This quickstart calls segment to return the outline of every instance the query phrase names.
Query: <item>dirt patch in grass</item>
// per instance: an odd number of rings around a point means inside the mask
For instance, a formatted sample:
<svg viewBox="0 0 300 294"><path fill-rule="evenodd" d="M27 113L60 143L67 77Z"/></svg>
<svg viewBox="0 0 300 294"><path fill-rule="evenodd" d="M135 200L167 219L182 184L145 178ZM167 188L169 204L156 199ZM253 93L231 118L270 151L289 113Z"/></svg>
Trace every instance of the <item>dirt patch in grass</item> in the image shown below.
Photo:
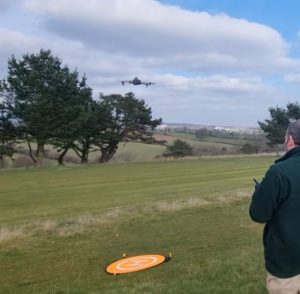
<svg viewBox="0 0 300 294"><path fill-rule="evenodd" d="M13 242L24 239L27 235L23 230L24 229L16 229L0 228L0 246Z"/></svg>

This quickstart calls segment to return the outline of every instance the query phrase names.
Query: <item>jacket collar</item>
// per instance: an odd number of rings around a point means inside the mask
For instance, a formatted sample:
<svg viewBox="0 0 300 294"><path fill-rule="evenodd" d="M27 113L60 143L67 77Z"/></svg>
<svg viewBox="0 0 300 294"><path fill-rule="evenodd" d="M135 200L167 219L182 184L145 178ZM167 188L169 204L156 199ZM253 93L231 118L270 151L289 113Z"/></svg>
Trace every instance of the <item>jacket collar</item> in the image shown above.
<svg viewBox="0 0 300 294"><path fill-rule="evenodd" d="M280 158L276 160L275 159L275 163L280 162L286 160L291 157L296 156L300 156L300 146L297 146L290 150L286 153Z"/></svg>

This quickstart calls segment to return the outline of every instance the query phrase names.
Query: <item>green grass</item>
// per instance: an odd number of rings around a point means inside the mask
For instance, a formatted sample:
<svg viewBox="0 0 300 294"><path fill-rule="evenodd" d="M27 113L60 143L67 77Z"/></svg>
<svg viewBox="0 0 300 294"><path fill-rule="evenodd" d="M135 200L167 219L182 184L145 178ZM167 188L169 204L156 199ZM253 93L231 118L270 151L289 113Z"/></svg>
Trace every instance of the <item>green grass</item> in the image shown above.
<svg viewBox="0 0 300 294"><path fill-rule="evenodd" d="M125 160L132 161L149 161L153 160L155 156L160 155L161 155L165 152L166 148L165 146L150 144L137 143L133 142L129 142L127 143L120 143L116 155L114 156L117 161L127 161Z"/></svg>
<svg viewBox="0 0 300 294"><path fill-rule="evenodd" d="M189 143L194 149L203 149L209 150L213 149L215 150L219 150L219 151L225 148L229 151L233 151L235 150L237 145L243 145L245 141L246 140L239 139L219 138L211 137L207 137L202 139L198 139L194 134L188 133L180 133L172 132L167 135L161 136L169 143L167 144L172 144L173 141L177 139L182 139Z"/></svg>
<svg viewBox="0 0 300 294"><path fill-rule="evenodd" d="M237 145L241 146L245 144L246 143L251 143L251 140L247 140L242 138L221 138L209 136L205 138L204 137L203 141L208 142L212 142L222 144L233 145Z"/></svg>
<svg viewBox="0 0 300 294"><path fill-rule="evenodd" d="M260 178L274 158L268 157L233 158L190 160L78 167L1 171L0 176L0 259L1 270L0 281L0 293L264 293L264 274L261 238L261 226L250 222L248 215L249 196L253 188L252 177ZM104 269L107 264L122 256L124 251L128 256L145 253L173 253L173 257L169 263L144 271L115 277L105 273Z"/></svg>
<svg viewBox="0 0 300 294"><path fill-rule="evenodd" d="M251 143L251 140L247 140L242 138L226 138L209 136L205 137L202 139L196 138L195 134L187 133L173 132L175 133L170 133L170 136L173 136L179 138L185 139L191 141L189 142L195 141L199 141L196 143L201 144L203 144L203 146L213 146L221 148L226 147L239 145L240 146L244 145L246 143Z"/></svg>

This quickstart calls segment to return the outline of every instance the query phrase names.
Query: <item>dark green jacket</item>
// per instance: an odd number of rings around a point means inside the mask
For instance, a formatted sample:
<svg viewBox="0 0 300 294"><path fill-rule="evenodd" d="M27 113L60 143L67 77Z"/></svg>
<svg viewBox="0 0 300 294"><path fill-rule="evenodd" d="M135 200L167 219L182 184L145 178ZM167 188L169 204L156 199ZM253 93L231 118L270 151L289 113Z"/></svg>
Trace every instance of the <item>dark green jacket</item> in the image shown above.
<svg viewBox="0 0 300 294"><path fill-rule="evenodd" d="M250 207L250 215L253 220L260 223L266 223L264 230L263 239L266 269L271 274L280 278L288 278L300 274L300 147L296 147L289 151L281 158L275 161L274 165L270 167L261 183L257 187L252 197L252 201Z"/></svg>

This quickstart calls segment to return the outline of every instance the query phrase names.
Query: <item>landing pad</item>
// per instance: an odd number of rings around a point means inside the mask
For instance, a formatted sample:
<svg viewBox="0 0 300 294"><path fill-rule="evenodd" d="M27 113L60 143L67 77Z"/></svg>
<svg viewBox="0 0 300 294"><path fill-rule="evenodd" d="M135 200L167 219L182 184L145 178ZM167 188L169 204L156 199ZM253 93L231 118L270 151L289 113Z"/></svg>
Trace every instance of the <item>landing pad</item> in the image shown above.
<svg viewBox="0 0 300 294"><path fill-rule="evenodd" d="M166 261L170 260L170 258L162 255L150 254L152 255L142 255L125 258L118 260L107 266L106 271L108 273L116 275L117 274L122 274L127 273L134 272L150 268L158 265Z"/></svg>

